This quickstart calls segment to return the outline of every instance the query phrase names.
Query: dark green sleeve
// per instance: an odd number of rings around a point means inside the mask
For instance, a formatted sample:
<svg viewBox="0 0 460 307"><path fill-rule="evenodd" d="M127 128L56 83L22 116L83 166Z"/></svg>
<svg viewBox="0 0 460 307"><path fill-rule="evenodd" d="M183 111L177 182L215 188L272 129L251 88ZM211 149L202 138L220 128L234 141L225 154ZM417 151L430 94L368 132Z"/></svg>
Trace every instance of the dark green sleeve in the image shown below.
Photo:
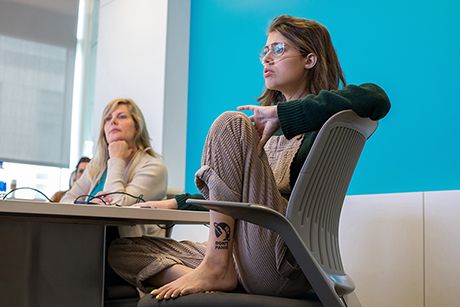
<svg viewBox="0 0 460 307"><path fill-rule="evenodd" d="M280 102L277 106L277 110L281 128L285 136L289 139L299 134L319 130L324 123L333 115L341 110L351 109L357 113L360 117L368 117L374 120L378 120L384 117L390 109L391 105L388 97L384 91L378 85L367 83L359 86L349 85L340 90L321 91L318 95L308 95L302 99L286 102Z"/></svg>
<svg viewBox="0 0 460 307"><path fill-rule="evenodd" d="M176 199L177 205L177 210L181 210L200 211L210 211L207 209L202 207L189 204L186 203L187 199L206 199L200 194L191 194L187 193L185 194L179 194L172 196Z"/></svg>

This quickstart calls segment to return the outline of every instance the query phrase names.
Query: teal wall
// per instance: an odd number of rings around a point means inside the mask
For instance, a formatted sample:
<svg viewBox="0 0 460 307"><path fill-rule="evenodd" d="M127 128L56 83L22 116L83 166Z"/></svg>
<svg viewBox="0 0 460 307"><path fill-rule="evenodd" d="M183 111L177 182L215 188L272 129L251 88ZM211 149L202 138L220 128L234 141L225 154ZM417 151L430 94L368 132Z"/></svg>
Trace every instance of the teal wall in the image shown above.
<svg viewBox="0 0 460 307"><path fill-rule="evenodd" d="M192 193L197 191L194 185L194 174L200 166L202 149L208 129L219 114L228 110L235 110L238 105L257 103L254 99L262 93L263 85L262 67L258 59L258 51L265 45L267 28L274 17L283 14L317 20L329 29L349 84L376 83L386 91L392 103L392 108L366 146L349 189L349 194L365 194L449 190L460 190L460 99L457 90L460 85L460 17L460 1L391 0L383 1L303 0L276 1L242 0L192 0L189 83L186 187L186 191Z"/></svg>

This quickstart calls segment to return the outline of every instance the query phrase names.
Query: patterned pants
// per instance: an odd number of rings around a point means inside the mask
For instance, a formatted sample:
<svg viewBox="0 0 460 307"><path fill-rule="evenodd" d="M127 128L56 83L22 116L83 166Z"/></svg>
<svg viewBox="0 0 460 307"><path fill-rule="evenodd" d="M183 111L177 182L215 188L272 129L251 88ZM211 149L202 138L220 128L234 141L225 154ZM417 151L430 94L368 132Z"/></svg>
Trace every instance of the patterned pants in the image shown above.
<svg viewBox="0 0 460 307"><path fill-rule="evenodd" d="M254 203L264 205L285 215L288 202L279 192L265 152L259 157L257 153L258 138L248 117L240 112L226 112L216 119L210 130L203 150L202 167L196 174L196 184L205 199ZM240 286L249 293L289 297L299 297L306 293L311 287L284 242L276 233L253 224L237 220L235 225L233 255ZM198 266L203 258L206 250L206 243L196 243L188 241L178 242L170 239L141 237L143 238L122 238L113 242L109 251L109 262L113 269L123 278L145 292L154 288L143 281L172 265L180 264L193 268Z"/></svg>

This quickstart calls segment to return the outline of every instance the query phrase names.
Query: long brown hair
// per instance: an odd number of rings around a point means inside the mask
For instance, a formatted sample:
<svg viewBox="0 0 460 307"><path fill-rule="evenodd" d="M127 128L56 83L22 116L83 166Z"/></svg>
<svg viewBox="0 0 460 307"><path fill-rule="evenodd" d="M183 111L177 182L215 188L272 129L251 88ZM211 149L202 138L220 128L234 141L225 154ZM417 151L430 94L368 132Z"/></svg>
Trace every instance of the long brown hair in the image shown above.
<svg viewBox="0 0 460 307"><path fill-rule="evenodd" d="M103 112L99 137L97 143L94 157L90 163L91 166L90 171L90 176L96 179L99 174L105 170L107 162L109 158L108 151L108 144L104 130L105 120L110 113L119 105L126 105L135 124L136 132L134 140L136 147L141 150L154 157L159 155L151 148L150 139L146 126L144 117L138 106L130 99L115 99L106 106Z"/></svg>
<svg viewBox="0 0 460 307"><path fill-rule="evenodd" d="M273 20L267 33L277 32L289 39L305 58L308 54L313 53L317 56L317 62L315 66L309 70L305 92L309 94L318 94L322 90L329 90L338 89L341 81L343 86L346 86L346 81L328 30L322 25L316 21L293 17L288 15L282 15L277 17ZM263 95L257 99L260 105L275 105L280 101L285 101L285 97L280 91L276 90L265 89Z"/></svg>

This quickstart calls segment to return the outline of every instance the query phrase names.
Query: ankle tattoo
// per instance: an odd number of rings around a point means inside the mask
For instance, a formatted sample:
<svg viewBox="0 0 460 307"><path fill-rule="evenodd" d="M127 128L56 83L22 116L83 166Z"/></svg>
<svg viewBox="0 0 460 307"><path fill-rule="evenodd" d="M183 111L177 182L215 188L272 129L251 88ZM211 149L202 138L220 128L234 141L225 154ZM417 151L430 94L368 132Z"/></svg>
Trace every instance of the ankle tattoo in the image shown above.
<svg viewBox="0 0 460 307"><path fill-rule="evenodd" d="M215 242L215 249L228 249L229 247L229 242L231 239L231 230L229 225L225 223L221 222L223 223L214 223L215 233L217 239Z"/></svg>

